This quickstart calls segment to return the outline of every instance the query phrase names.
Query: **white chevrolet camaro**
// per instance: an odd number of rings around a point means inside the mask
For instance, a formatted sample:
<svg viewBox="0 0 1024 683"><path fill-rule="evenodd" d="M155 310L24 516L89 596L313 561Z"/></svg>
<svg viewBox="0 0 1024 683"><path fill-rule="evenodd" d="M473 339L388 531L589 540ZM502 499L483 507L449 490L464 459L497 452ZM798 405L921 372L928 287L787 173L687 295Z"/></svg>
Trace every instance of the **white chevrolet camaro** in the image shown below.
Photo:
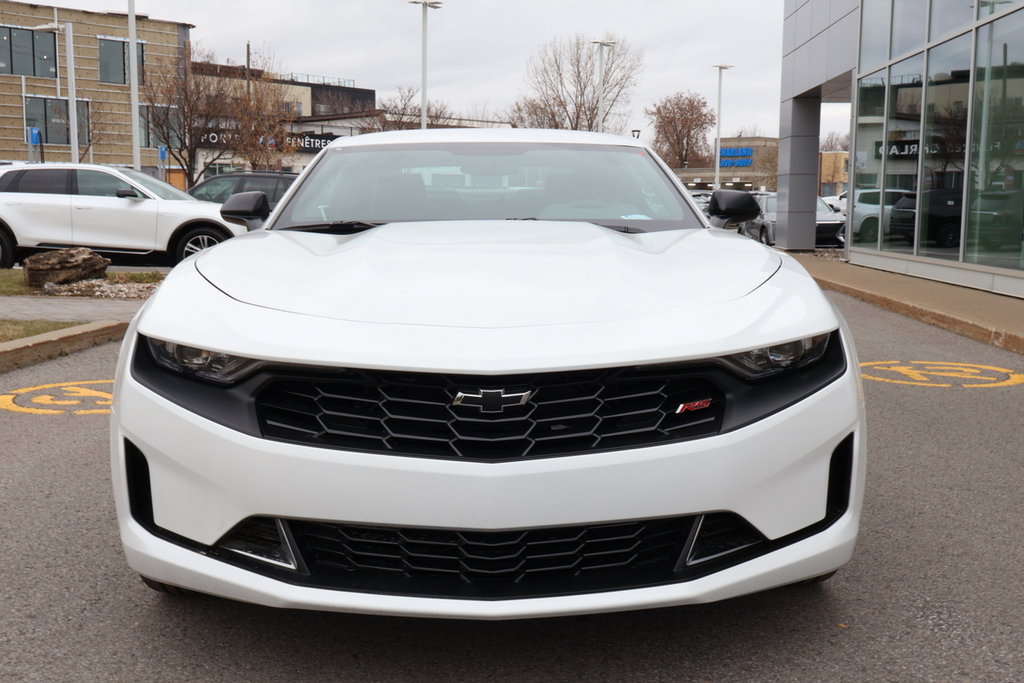
<svg viewBox="0 0 1024 683"><path fill-rule="evenodd" d="M701 603L828 576L850 559L857 536L865 473L865 425L857 359L847 325L808 275L790 256L726 230L711 228L666 165L639 141L600 134L520 130L430 130L363 135L334 141L295 182L262 228L197 254L177 266L135 319L125 338L118 367L111 436L114 493L126 559L151 587L172 593L187 589L270 606L381 614L488 619L539 617ZM225 218L252 224L267 216L261 192L230 197L221 210ZM750 219L751 197L720 191L708 209L718 222Z"/></svg>

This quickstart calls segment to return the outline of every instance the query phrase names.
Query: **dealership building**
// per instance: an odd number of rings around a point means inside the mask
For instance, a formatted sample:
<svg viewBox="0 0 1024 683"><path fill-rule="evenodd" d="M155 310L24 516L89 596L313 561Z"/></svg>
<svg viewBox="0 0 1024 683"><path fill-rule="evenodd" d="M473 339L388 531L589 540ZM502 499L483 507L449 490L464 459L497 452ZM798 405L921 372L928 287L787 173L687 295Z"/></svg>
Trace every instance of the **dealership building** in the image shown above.
<svg viewBox="0 0 1024 683"><path fill-rule="evenodd" d="M823 102L852 103L847 245L849 262L1024 298L1024 0L785 0L779 158L779 247L804 250L813 247L813 201L818 189L820 109Z"/></svg>

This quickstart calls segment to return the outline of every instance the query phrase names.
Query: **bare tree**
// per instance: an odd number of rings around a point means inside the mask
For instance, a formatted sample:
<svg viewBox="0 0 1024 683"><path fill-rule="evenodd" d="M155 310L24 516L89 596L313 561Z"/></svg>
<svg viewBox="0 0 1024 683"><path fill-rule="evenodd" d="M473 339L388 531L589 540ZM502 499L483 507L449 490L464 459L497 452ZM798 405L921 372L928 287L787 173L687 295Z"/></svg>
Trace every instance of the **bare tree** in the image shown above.
<svg viewBox="0 0 1024 683"><path fill-rule="evenodd" d="M515 126L581 130L599 130L621 133L624 128L631 90L636 86L642 66L642 55L621 39L609 34L600 41L609 45L605 55L603 79L598 72L599 59L598 50L605 49L578 35L571 40L552 41L531 58L526 71L530 94L522 97L512 105L506 116ZM605 105L602 126L597 125L602 97Z"/></svg>
<svg viewBox="0 0 1024 683"><path fill-rule="evenodd" d="M229 87L231 93L227 114L231 121L232 132L229 144L236 155L246 160L251 170L275 170L284 157L294 153L295 147L288 134L288 124L293 116L287 95L287 86L273 78L271 58L263 56L256 59L257 67L244 67L244 78L232 80Z"/></svg>
<svg viewBox="0 0 1024 683"><path fill-rule="evenodd" d="M757 153L754 159L751 169L753 173L753 183L755 187L764 187L770 190L775 190L777 186L778 170L778 149L777 145L766 145L757 148Z"/></svg>
<svg viewBox="0 0 1024 683"><path fill-rule="evenodd" d="M208 141L211 136L222 135L227 114L227 88L223 79L193 75L193 56L199 64L213 64L213 53L197 50L194 55L186 42L184 58L178 68L159 72L148 70L141 94L146 106L146 122L150 133L157 143L167 145L169 156L185 171L187 184L194 184L208 167L231 151L225 146L211 146ZM201 148L207 149L205 154L200 153Z"/></svg>
<svg viewBox="0 0 1024 683"><path fill-rule="evenodd" d="M420 128L421 123L421 107L418 88L398 86L396 95L381 100L372 121L362 128L362 133ZM427 128L450 127L453 116L446 103L437 101L427 101Z"/></svg>
<svg viewBox="0 0 1024 683"><path fill-rule="evenodd" d="M820 139L819 147L820 151L849 151L850 136L849 133L841 133L837 131L831 131Z"/></svg>
<svg viewBox="0 0 1024 683"><path fill-rule="evenodd" d="M709 132L715 123L716 118L704 97L691 91L674 93L664 98L651 107L644 110L654 129L653 148L669 165L677 168L710 166L712 162L712 150L707 138Z"/></svg>

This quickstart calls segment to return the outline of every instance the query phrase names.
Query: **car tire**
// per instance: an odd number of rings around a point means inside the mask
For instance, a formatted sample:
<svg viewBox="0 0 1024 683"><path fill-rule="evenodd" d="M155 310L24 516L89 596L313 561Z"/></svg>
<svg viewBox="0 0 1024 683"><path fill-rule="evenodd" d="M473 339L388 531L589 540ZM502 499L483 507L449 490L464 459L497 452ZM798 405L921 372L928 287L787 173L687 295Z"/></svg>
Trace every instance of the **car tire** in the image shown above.
<svg viewBox="0 0 1024 683"><path fill-rule="evenodd" d="M11 268L15 261L14 248L15 250L14 240L3 226L0 226L0 268Z"/></svg>
<svg viewBox="0 0 1024 683"><path fill-rule="evenodd" d="M770 241L768 232L766 228L762 226L759 231L759 241L767 246L771 246L771 241Z"/></svg>
<svg viewBox="0 0 1024 683"><path fill-rule="evenodd" d="M951 248L959 246L960 240L960 225L958 221L947 221L941 225L936 239L937 245L941 248Z"/></svg>
<svg viewBox="0 0 1024 683"><path fill-rule="evenodd" d="M156 592L172 595L186 595L190 593L188 590L175 586L160 582L145 576L140 575L140 578L145 585Z"/></svg>
<svg viewBox="0 0 1024 683"><path fill-rule="evenodd" d="M862 223L860 228L858 242L865 243L873 243L877 242L878 236L878 221L874 218L868 218Z"/></svg>
<svg viewBox="0 0 1024 683"><path fill-rule="evenodd" d="M228 238L220 230L210 227L199 227L188 231L179 239L174 250L174 262L177 263L193 254L222 242Z"/></svg>

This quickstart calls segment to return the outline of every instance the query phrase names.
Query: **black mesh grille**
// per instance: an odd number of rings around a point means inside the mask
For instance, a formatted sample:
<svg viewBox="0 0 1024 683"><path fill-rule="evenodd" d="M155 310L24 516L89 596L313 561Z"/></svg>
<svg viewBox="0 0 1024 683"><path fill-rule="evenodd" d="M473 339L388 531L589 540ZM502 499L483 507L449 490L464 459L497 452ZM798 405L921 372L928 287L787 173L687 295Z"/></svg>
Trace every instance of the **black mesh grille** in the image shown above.
<svg viewBox="0 0 1024 683"><path fill-rule="evenodd" d="M317 584L398 594L480 598L523 597L617 589L671 580L695 517L679 518L583 526L494 532L360 526L310 522L290 522L290 528Z"/></svg>
<svg viewBox="0 0 1024 683"><path fill-rule="evenodd" d="M724 394L714 383L691 368L624 368L495 377L378 371L347 370L328 377L275 377L256 395L256 408L263 437L324 447L439 458L459 458L490 461L553 456L588 451L635 447L718 434L724 412ZM454 405L461 392L472 405ZM530 396L523 406L514 404L524 393Z"/></svg>

